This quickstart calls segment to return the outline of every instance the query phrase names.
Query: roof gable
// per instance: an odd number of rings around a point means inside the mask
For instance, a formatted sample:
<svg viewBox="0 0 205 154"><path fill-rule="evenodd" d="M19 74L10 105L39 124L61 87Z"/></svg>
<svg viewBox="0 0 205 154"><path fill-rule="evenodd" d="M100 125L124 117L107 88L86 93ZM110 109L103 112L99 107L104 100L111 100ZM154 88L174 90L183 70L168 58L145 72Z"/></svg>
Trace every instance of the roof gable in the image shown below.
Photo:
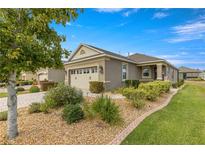
<svg viewBox="0 0 205 154"><path fill-rule="evenodd" d="M201 71L197 69L188 68L188 67L181 66L180 68L179 66L179 71L181 72L185 72L183 73L187 72L200 73Z"/></svg>
<svg viewBox="0 0 205 154"><path fill-rule="evenodd" d="M85 58L90 57L97 55L102 54L102 52L97 51L93 49L89 48L86 46L81 44L76 50L74 53L73 51L73 53L69 59L69 61L72 61Z"/></svg>

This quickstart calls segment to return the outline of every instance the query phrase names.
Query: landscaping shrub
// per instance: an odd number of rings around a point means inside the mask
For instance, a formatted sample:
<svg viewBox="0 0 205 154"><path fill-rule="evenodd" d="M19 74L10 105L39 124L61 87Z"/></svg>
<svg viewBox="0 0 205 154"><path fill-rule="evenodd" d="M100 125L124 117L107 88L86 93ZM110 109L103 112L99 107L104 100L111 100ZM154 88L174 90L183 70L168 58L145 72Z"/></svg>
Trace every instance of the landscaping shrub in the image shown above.
<svg viewBox="0 0 205 154"><path fill-rule="evenodd" d="M84 115L83 111L79 104L74 104L76 105L70 104L69 104L64 107L62 116L65 121L70 124L78 121L82 119L83 119Z"/></svg>
<svg viewBox="0 0 205 154"><path fill-rule="evenodd" d="M40 111L44 113L49 113L49 110L50 106L46 103L41 103L40 106Z"/></svg>
<svg viewBox="0 0 205 154"><path fill-rule="evenodd" d="M38 86L31 86L31 88L29 90L30 93L33 93L40 92L40 90Z"/></svg>
<svg viewBox="0 0 205 154"><path fill-rule="evenodd" d="M6 121L8 116L8 112L6 111L2 112L0 112L0 121Z"/></svg>
<svg viewBox="0 0 205 154"><path fill-rule="evenodd" d="M155 81L153 82L143 83L139 85L139 89L143 89L145 91L146 95L146 99L151 101L155 101L160 94L164 93L169 91L171 86L171 83L167 81Z"/></svg>
<svg viewBox="0 0 205 154"><path fill-rule="evenodd" d="M125 80L125 86L128 87L133 87L138 88L139 84L140 84L139 80Z"/></svg>
<svg viewBox="0 0 205 154"><path fill-rule="evenodd" d="M47 93L45 97L45 102L50 108L59 107L63 105L73 104L78 104L82 103L83 99L83 96L82 91L78 90L75 88L65 85L62 83L61 83L57 85L57 87L50 89Z"/></svg>
<svg viewBox="0 0 205 154"><path fill-rule="evenodd" d="M17 87L16 91L18 92L23 91L24 91L26 90L22 87Z"/></svg>
<svg viewBox="0 0 205 154"><path fill-rule="evenodd" d="M31 114L32 113L37 113L41 112L40 108L41 104L36 102L35 102L33 103L29 106L28 112Z"/></svg>
<svg viewBox="0 0 205 154"><path fill-rule="evenodd" d="M18 86L31 85L33 84L33 81L31 80L20 80L16 82L17 87Z"/></svg>
<svg viewBox="0 0 205 154"><path fill-rule="evenodd" d="M99 115L103 121L105 121L110 124L116 124L120 122L121 120L120 114L119 112L119 108L116 104L112 102L110 98L101 96L102 97L99 97L93 102L92 107L94 111L98 114L99 114Z"/></svg>
<svg viewBox="0 0 205 154"><path fill-rule="evenodd" d="M182 78L180 81L179 79L178 86L178 87L182 86L184 84L184 80Z"/></svg>
<svg viewBox="0 0 205 154"><path fill-rule="evenodd" d="M172 87L174 88L178 88L178 82L174 83L172 83Z"/></svg>
<svg viewBox="0 0 205 154"><path fill-rule="evenodd" d="M131 97L133 94L133 93L136 89L133 87L129 87L131 88L124 88L122 91L122 95L126 97L127 99L131 99Z"/></svg>
<svg viewBox="0 0 205 154"><path fill-rule="evenodd" d="M104 87L103 82L95 81L90 81L89 84L89 88L90 92L95 93L100 93L104 91Z"/></svg>
<svg viewBox="0 0 205 154"><path fill-rule="evenodd" d="M42 81L41 80L40 85L42 91L46 91L52 88L57 86L57 83L52 81Z"/></svg>
<svg viewBox="0 0 205 154"><path fill-rule="evenodd" d="M93 109L92 110L92 105L88 105L90 104L88 102L84 102L83 105L83 111L86 118L88 118L93 119L95 116L96 115Z"/></svg>

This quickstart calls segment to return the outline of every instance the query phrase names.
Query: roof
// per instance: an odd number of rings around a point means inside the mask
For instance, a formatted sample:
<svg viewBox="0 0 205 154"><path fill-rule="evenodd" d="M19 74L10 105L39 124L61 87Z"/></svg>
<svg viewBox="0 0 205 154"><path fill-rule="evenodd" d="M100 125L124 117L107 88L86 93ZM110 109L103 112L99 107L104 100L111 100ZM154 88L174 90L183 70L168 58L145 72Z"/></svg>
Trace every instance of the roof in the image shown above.
<svg viewBox="0 0 205 154"><path fill-rule="evenodd" d="M122 60L133 63L138 64L154 62L164 62L170 65L176 69L177 69L177 68L165 60L160 58L155 57L142 54L137 53L129 56L127 57L121 55L104 49L90 45L86 44L80 44L76 50L76 51L72 53L73 54L69 57L68 64L69 62L81 46L85 46L94 50L95 50L101 54L99 55L103 55L103 54L107 56L111 56L110 57ZM96 56L93 56L89 58L93 58Z"/></svg>
<svg viewBox="0 0 205 154"><path fill-rule="evenodd" d="M194 73L199 73L203 72L198 69L194 69L182 66L180 67L179 68L179 72L182 72L187 73L185 72Z"/></svg>
<svg viewBox="0 0 205 154"><path fill-rule="evenodd" d="M164 59L159 58L151 56L150 56L143 54L138 53L128 56L129 59L133 60L138 63L148 62L153 61L164 61Z"/></svg>
<svg viewBox="0 0 205 154"><path fill-rule="evenodd" d="M132 60L131 61L133 60L129 58L116 53L106 50L104 50L104 49L93 46L91 45L85 44L83 45L88 46L95 49L100 51L108 55L109 55L121 58L128 60ZM135 62L134 60L133 62Z"/></svg>

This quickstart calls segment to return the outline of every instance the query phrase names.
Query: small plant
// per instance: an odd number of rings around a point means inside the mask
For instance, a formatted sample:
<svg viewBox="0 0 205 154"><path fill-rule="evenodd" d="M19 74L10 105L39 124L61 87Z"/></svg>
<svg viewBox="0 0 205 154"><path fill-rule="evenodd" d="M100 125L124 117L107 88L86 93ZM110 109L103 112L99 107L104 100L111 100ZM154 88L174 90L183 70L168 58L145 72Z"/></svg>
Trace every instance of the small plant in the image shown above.
<svg viewBox="0 0 205 154"><path fill-rule="evenodd" d="M83 111L79 104L71 105L73 104L69 104L64 107L62 116L65 121L70 124L71 124L80 120L83 119L84 115Z"/></svg>
<svg viewBox="0 0 205 154"><path fill-rule="evenodd" d="M2 111L4 112L0 112L0 121L6 121L8 116L8 112L6 111Z"/></svg>
<svg viewBox="0 0 205 154"><path fill-rule="evenodd" d="M139 84L140 84L139 80L125 80L125 86L127 87L131 87L138 88Z"/></svg>
<svg viewBox="0 0 205 154"><path fill-rule="evenodd" d="M28 111L31 115L33 113L37 113L41 112L40 108L41 104L36 102L32 103L29 107Z"/></svg>
<svg viewBox="0 0 205 154"><path fill-rule="evenodd" d="M22 87L18 87L17 90L17 92L24 91L26 90Z"/></svg>
<svg viewBox="0 0 205 154"><path fill-rule="evenodd" d="M65 105L72 104L78 104L82 103L83 99L82 91L76 89L72 87L65 85L62 83L61 83L57 85L57 87L50 89L47 93L45 97L45 102L49 108L53 108L58 107Z"/></svg>
<svg viewBox="0 0 205 154"><path fill-rule="evenodd" d="M88 105L90 104L88 102L84 102L83 105L83 111L86 118L93 119L95 116L96 115L94 110L92 109L92 105Z"/></svg>
<svg viewBox="0 0 205 154"><path fill-rule="evenodd" d="M40 92L40 90L38 86L31 86L31 88L29 90L30 93L33 93Z"/></svg>
<svg viewBox="0 0 205 154"><path fill-rule="evenodd" d="M47 113L49 113L49 109L50 107L47 103L43 103L41 104L40 105L40 111L46 114Z"/></svg>
<svg viewBox="0 0 205 154"><path fill-rule="evenodd" d="M122 121L119 111L119 107L112 102L110 98L101 96L101 97L98 98L93 102L92 107L94 111L98 114L99 114L99 115L103 121L105 121L110 124L116 124Z"/></svg>
<svg viewBox="0 0 205 154"><path fill-rule="evenodd" d="M89 88L90 92L95 93L100 93L104 91L104 87L103 82L95 81L91 81L89 82L90 86Z"/></svg>

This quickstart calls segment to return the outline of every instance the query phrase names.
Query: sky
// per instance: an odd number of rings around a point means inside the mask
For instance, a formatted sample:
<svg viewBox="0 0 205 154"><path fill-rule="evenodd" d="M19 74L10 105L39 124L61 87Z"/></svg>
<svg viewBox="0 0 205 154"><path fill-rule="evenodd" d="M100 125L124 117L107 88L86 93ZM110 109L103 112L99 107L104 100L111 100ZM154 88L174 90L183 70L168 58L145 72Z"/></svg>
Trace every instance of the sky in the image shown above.
<svg viewBox="0 0 205 154"><path fill-rule="evenodd" d="M84 43L92 45L126 56L129 54L141 53L166 59L168 61L177 67L182 66L205 70L205 9L128 9L112 8L106 9L100 8L102 9L84 9L84 12L80 14L76 21L67 23L65 27L61 25L52 24L52 27L60 34L66 36L66 42L62 43L62 46L68 50L75 51L80 43Z"/></svg>

